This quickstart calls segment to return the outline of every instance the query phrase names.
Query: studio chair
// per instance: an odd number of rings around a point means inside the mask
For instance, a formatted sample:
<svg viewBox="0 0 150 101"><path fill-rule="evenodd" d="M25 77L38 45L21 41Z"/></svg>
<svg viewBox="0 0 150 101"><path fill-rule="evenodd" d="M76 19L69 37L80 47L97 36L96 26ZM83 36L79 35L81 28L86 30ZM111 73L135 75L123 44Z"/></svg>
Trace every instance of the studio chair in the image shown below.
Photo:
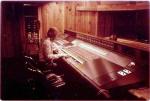
<svg viewBox="0 0 150 101"><path fill-rule="evenodd" d="M66 84L65 83L63 80L62 75L61 76L54 73L53 73L51 69L46 70L42 71L43 70L39 69L39 65L40 66L37 60L36 62L32 57L28 56L24 56L25 60L25 67L30 71L43 75L45 77L46 77L47 80L51 81L52 85L56 87L60 87ZM48 64L44 65L47 66L47 65Z"/></svg>
<svg viewBox="0 0 150 101"><path fill-rule="evenodd" d="M50 70L46 70L42 71L39 67L40 66L38 61L34 61L36 60L29 56L24 56L24 66L26 70L30 72L30 74L32 74L30 78L28 79L28 83L31 85L33 85L33 87L31 88L37 88L35 87L34 87L33 83L33 81L39 81L37 82L42 83L42 86L45 87L45 88L49 94L49 89L52 93L53 92L59 91L56 89L60 89L65 86L66 83L65 82L62 77L63 76L57 75L58 74L52 72L52 70L48 69ZM31 82L32 84L30 84ZM54 91L55 90L57 91Z"/></svg>

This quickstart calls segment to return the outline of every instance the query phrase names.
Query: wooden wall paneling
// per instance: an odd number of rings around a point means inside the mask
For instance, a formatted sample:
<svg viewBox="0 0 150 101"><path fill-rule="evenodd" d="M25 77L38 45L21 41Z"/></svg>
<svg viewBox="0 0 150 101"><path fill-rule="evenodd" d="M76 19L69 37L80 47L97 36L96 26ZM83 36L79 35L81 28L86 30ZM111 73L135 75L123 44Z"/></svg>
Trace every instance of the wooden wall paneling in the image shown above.
<svg viewBox="0 0 150 101"><path fill-rule="evenodd" d="M45 30L45 34L46 34L51 23L52 25L53 21L53 17L52 19L49 19L50 17L48 13L49 13L48 10L47 5L44 7L45 13L45 15L43 20L46 20L44 22L45 26L44 24ZM53 10L51 12L50 11L51 15Z"/></svg>
<svg viewBox="0 0 150 101"><path fill-rule="evenodd" d="M65 15L64 13L65 21L65 29L69 29L68 27L69 23L68 25L69 16L68 12L69 6L68 8L69 4L68 2L65 2L65 7L64 11Z"/></svg>
<svg viewBox="0 0 150 101"><path fill-rule="evenodd" d="M80 24L81 30L82 32L88 34L86 31L88 25L87 21L88 23L88 12L81 12L81 26Z"/></svg>
<svg viewBox="0 0 150 101"><path fill-rule="evenodd" d="M98 12L90 12L92 13L91 16L91 21L92 19L91 26L91 32L94 33L92 34L96 36L97 34L97 29L98 25L97 27L98 23ZM92 7L97 7L100 3L100 1L94 1L90 3Z"/></svg>
<svg viewBox="0 0 150 101"><path fill-rule="evenodd" d="M72 4L71 11L71 20L72 24L71 29L74 30L75 30L75 22L76 16L75 18L76 14L75 16L76 9L76 5L74 1Z"/></svg>
<svg viewBox="0 0 150 101"><path fill-rule="evenodd" d="M70 29L71 31L72 27L73 22L71 12L72 14L72 2L69 2L68 7L68 19L66 19L68 22L68 29Z"/></svg>
<svg viewBox="0 0 150 101"><path fill-rule="evenodd" d="M66 3L66 15L67 13L66 17L67 15L66 19L66 23L67 29L74 30L75 30L75 2L68 2L70 3Z"/></svg>
<svg viewBox="0 0 150 101"><path fill-rule="evenodd" d="M89 25L89 29L88 27L89 31L87 32L90 32L88 33L95 36L97 32L97 12L90 12L89 15L89 23L88 21Z"/></svg>
<svg viewBox="0 0 150 101"><path fill-rule="evenodd" d="M77 26L76 30L79 32L88 33L86 34L91 34L95 35L97 31L97 21L96 23L97 19L97 12L83 12L85 11L82 12L76 11L76 28ZM90 6L94 7L98 4L95 2L90 2L84 1L86 2L76 2L77 4L76 8L78 6L88 7L92 7Z"/></svg>
<svg viewBox="0 0 150 101"><path fill-rule="evenodd" d="M87 12L86 19L85 19L87 24L86 29L85 33L86 32L88 34L93 34L92 31L91 27L92 21L93 20L95 19L92 19L92 12Z"/></svg>
<svg viewBox="0 0 150 101"><path fill-rule="evenodd" d="M43 40L44 37L46 37L46 34L49 28L52 27L57 27L60 32L63 33L64 31L64 3L62 2L52 2L48 3L40 7L41 9L41 15L42 23L41 21L42 25L41 23L42 26L41 26L43 29L41 33L44 34L41 36Z"/></svg>
<svg viewBox="0 0 150 101"><path fill-rule="evenodd" d="M76 22L76 27L77 27L76 31L82 32L82 28L81 23L82 25L82 20L81 15L82 17L82 12L78 12L76 17L78 20L78 22Z"/></svg>
<svg viewBox="0 0 150 101"><path fill-rule="evenodd" d="M77 22L78 30L76 31L83 32L84 34L85 31L84 30L86 26L84 16L85 18L85 12L79 12L78 19L80 19L80 22ZM85 2L83 0L81 3L80 1L80 6L85 6Z"/></svg>
<svg viewBox="0 0 150 101"><path fill-rule="evenodd" d="M84 20L85 16L86 13L85 12L81 12L79 18L81 19L81 23L80 26L81 32L85 33L85 31L84 30L87 25L85 23L85 18ZM85 2L84 1L81 3L83 7L84 5L85 7ZM87 33L86 32L86 34L87 34Z"/></svg>
<svg viewBox="0 0 150 101"><path fill-rule="evenodd" d="M95 32L95 36L98 36L98 12L95 12L95 25L96 27L95 30L96 28ZM94 25L92 28L93 30Z"/></svg>
<svg viewBox="0 0 150 101"><path fill-rule="evenodd" d="M74 25L74 18L75 14L73 14L74 12L73 13L73 9L72 5L73 7L73 2L65 2L65 17L66 15L65 20L66 24L65 22L65 28L68 29L72 30L74 26L73 23ZM74 7L74 9L75 9L75 8Z"/></svg>
<svg viewBox="0 0 150 101"><path fill-rule="evenodd" d="M51 27L53 24L54 26L54 16L53 18L54 14L53 10L54 8L57 9L54 7L54 3L50 3L46 5L45 6L45 20L44 18L46 25L45 23L46 30L46 34L50 26Z"/></svg>
<svg viewBox="0 0 150 101"><path fill-rule="evenodd" d="M82 26L84 26L83 29L84 34L85 33L90 34L90 25L89 27L90 23L89 24L90 16L90 12L83 12L83 21L84 21ZM89 4L86 0L85 2L84 0L83 5L85 7L89 6Z"/></svg>
<svg viewBox="0 0 150 101"><path fill-rule="evenodd" d="M59 8L59 12L60 16L59 14L60 20L62 22L60 22L62 26L61 27L60 31L63 33L64 33L64 27L65 29L64 20L65 22L64 13L64 1L61 5L60 3L61 7Z"/></svg>
<svg viewBox="0 0 150 101"><path fill-rule="evenodd" d="M80 16L79 18L81 12L76 11L76 15L75 24L76 29L75 27L75 31L80 31L80 29L79 25L82 25L80 24L81 22Z"/></svg>
<svg viewBox="0 0 150 101"><path fill-rule="evenodd" d="M95 12L87 12L87 18L85 19L87 23L87 27L85 28L87 28L86 33L90 34L91 35L96 35L97 33L97 19L98 15L97 14L99 13ZM87 7L93 7L91 8L97 7L98 4L100 4L95 1L88 1L90 2L85 1L84 6Z"/></svg>
<svg viewBox="0 0 150 101"><path fill-rule="evenodd" d="M134 26L132 19L133 19L131 14L131 20L130 17L127 18L124 17L125 16L118 12L109 11L105 12L87 11L80 11L76 10L76 7L97 7L101 5L101 2L91 1L90 2L84 1L74 1L72 2L64 2L66 3L60 2L50 2L50 3L43 6L43 11L41 11L45 13L41 14L47 17L46 18L44 17L41 19L45 20L45 19L47 20L42 22L44 23L43 26L43 31L46 33L49 27L52 26L56 26L62 33L64 28L67 29L74 31L85 33L93 35L97 35L98 32L98 36L109 36L112 34L116 34L121 32L122 31L123 31L122 36L127 30L127 33L131 31L132 32L134 32L134 30L130 28L128 29L123 28L126 26L130 26L130 27ZM123 18L122 18L118 16L122 16ZM124 19L126 21L121 21ZM47 14L43 14L46 13L47 11ZM109 4L110 6L112 5L110 4ZM45 6L48 5L47 7ZM122 23L124 22L125 24ZM105 5L104 3L103 5ZM129 20L127 19L129 18ZM64 23L65 21L65 25ZM141 23L143 23L142 21Z"/></svg>
<svg viewBox="0 0 150 101"><path fill-rule="evenodd" d="M44 38L43 33L42 20L43 22L42 17L42 8L40 6L38 9L38 19L40 23L39 36L39 43L41 43L42 39L43 36Z"/></svg>
<svg viewBox="0 0 150 101"><path fill-rule="evenodd" d="M82 31L80 27L82 19L81 18L81 12L78 12L77 10L76 15L76 23L75 21L76 25L76 31L77 31L81 32L79 31L83 32Z"/></svg>
<svg viewBox="0 0 150 101"><path fill-rule="evenodd" d="M42 14L41 12L42 19L41 26L43 28L42 33L42 39L46 37L47 29L46 27L47 21L45 20L47 15L46 12L47 11L43 9L45 9L44 5L41 9L43 10L41 10Z"/></svg>
<svg viewBox="0 0 150 101"><path fill-rule="evenodd" d="M79 17L80 12L76 10L76 7L81 5L79 1L76 1L75 4L75 31L78 31L79 26L78 28L79 25L77 24L80 23L81 18L80 20Z"/></svg>
<svg viewBox="0 0 150 101"><path fill-rule="evenodd" d="M59 21L59 9L58 5L60 5L56 2L54 2L53 5L53 13L51 15L49 11L49 16L52 15L53 15L53 21L55 21L51 23L54 24L50 26L54 26L57 27L60 31L61 22L60 24ZM57 24L59 23L59 25Z"/></svg>
<svg viewBox="0 0 150 101"><path fill-rule="evenodd" d="M50 15L53 16L53 22L51 19L52 24L51 22L51 26L55 26L56 28L57 25L57 28L60 29L58 28L59 26L58 27L57 24L58 23L59 23L58 13L59 15L58 11L59 7L58 9L58 3L54 2L51 4L53 4L52 7L53 8L52 11L53 12L52 15L49 11L49 17ZM60 25L61 25L61 24L60 23Z"/></svg>
<svg viewBox="0 0 150 101"><path fill-rule="evenodd" d="M56 27L57 20L56 22L57 17L56 14L58 14L58 8L56 4L56 2L50 2L52 3L48 3L48 4L44 6L47 6L47 18L48 26L47 24L47 29L48 31L49 27ZM58 26L57 25L57 27L58 27Z"/></svg>
<svg viewBox="0 0 150 101"><path fill-rule="evenodd" d="M81 27L82 23L82 19L81 16L83 12L76 11L75 14L76 19L75 20L75 25L76 29L75 27L76 31L81 32L82 32L82 25ZM80 1L76 2L77 7L78 6L82 6L82 2L78 2ZM84 26L85 26L85 25L84 24Z"/></svg>
<svg viewBox="0 0 150 101"><path fill-rule="evenodd" d="M88 24L89 16L88 12L81 12L81 17L82 21L80 22L82 22L80 26L83 33L84 33L88 34L87 30ZM83 1L82 6L86 7L86 6L88 2L87 1Z"/></svg>
<svg viewBox="0 0 150 101"><path fill-rule="evenodd" d="M88 24L89 20L89 15L90 17L89 12L82 12L82 22L83 20L81 27L82 25L82 32L88 34L89 34L89 30L90 32L89 28L90 30L89 26L89 22ZM84 1L83 4L84 7L89 6L89 3L86 1Z"/></svg>
<svg viewBox="0 0 150 101"><path fill-rule="evenodd" d="M81 26L80 24L81 32L82 32L87 34L85 30L86 30L87 24L85 21L86 21L86 18L87 12L81 12L81 17L80 15L81 19Z"/></svg>
<svg viewBox="0 0 150 101"><path fill-rule="evenodd" d="M69 19L70 21L69 17L70 18L69 12L70 6L69 8L70 4L68 1L66 4L65 2L65 23L66 21L65 26L66 29L70 29L69 26L70 26L69 21L70 23Z"/></svg>
<svg viewBox="0 0 150 101"><path fill-rule="evenodd" d="M69 19L67 19L68 21L69 26L68 26L71 31L73 27L73 25L74 20L71 18L73 18L72 14L73 14L72 8L73 4L74 3L70 2L68 11Z"/></svg>
<svg viewBox="0 0 150 101"><path fill-rule="evenodd" d="M62 34L64 31L64 2L56 2L55 4L54 2L53 13L54 17L53 15L54 20L53 25L55 25L55 27L57 27ZM49 12L49 14L50 14L50 13Z"/></svg>
<svg viewBox="0 0 150 101"><path fill-rule="evenodd" d="M68 4L67 14L69 14L67 16L69 17L65 20L67 21L67 25L68 27L67 28L71 30L71 5L72 5L70 1Z"/></svg>
<svg viewBox="0 0 150 101"><path fill-rule="evenodd" d="M64 31L64 3L62 2L56 2L54 6L55 10L54 8L54 17L53 15L54 19L55 22L53 23L55 26L56 27L60 30L59 31L63 33Z"/></svg>

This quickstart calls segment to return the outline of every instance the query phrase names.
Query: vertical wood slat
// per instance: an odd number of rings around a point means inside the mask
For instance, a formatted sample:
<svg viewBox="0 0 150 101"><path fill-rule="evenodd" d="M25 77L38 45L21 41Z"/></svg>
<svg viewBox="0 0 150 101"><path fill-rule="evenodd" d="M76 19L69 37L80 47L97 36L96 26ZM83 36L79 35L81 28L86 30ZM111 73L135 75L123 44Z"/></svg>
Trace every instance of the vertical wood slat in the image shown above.
<svg viewBox="0 0 150 101"><path fill-rule="evenodd" d="M96 23L97 19L96 21L97 17L97 12L80 12L76 10L76 7L79 6L94 6L98 4L95 2L87 2L81 1L83 2L68 2L70 3L66 2L65 5L65 15L66 13L65 18L66 18L65 21L65 29L68 29L81 32L95 35L97 31L96 28L97 30L97 21Z"/></svg>
<svg viewBox="0 0 150 101"><path fill-rule="evenodd" d="M64 31L64 2L52 2L48 3L44 5L39 7L39 11L38 11L39 13L41 9L41 15L39 15L41 19L42 22L39 22L42 24L40 24L43 29L42 28L41 35L42 33L41 37L42 39L46 37L46 34L49 28L52 27L57 27L60 32L63 33Z"/></svg>
<svg viewBox="0 0 150 101"><path fill-rule="evenodd" d="M75 3L73 2L69 2L65 3L65 17L66 15L65 19L66 17L65 22L65 27L66 29L75 30Z"/></svg>
<svg viewBox="0 0 150 101"><path fill-rule="evenodd" d="M105 12L87 11L80 11L76 10L76 7L81 7L79 6L86 7L97 7L103 4L104 5L103 3L99 2L75 1L71 2L50 2L49 4L44 5L41 9L42 12L45 17L42 16L43 21L44 19L42 26L43 24L43 33L46 33L48 28L51 26L57 26L62 33L64 29L74 30L72 31L74 31L86 33L92 35L105 36L109 36L112 34L116 34L122 31L122 32L126 32L123 30L127 30L128 29L123 28L125 25L130 26L135 26L134 30L135 28L136 30L136 26L130 23L126 23L130 21L125 18L122 18L126 21L122 21L121 18L117 17L122 13L116 12ZM130 30L134 32L130 27L127 32L131 31ZM141 17L137 17L137 20L143 18ZM141 21L137 23L142 23L145 21ZM111 6L111 2L109 5ZM143 16L142 13L141 15ZM120 20L117 19L119 18ZM132 21L131 18L130 20ZM122 23L125 22L124 24ZM47 5L47 7L45 6ZM64 23L65 21L65 25ZM121 28L123 29L120 29Z"/></svg>

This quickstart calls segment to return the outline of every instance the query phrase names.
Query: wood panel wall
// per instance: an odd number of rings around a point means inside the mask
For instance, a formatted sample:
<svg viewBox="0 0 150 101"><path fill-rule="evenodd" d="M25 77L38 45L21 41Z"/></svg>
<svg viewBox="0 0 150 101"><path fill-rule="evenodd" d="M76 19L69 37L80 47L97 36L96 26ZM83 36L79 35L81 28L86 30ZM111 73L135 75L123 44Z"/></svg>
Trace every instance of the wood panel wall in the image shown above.
<svg viewBox="0 0 150 101"><path fill-rule="evenodd" d="M67 2L62 2L58 1L60 2L50 2L43 5L39 7L38 12L38 17L41 23L40 31L41 35L40 36L42 39L46 37L46 35L48 28L54 26L58 28L63 34L65 28L66 29L67 29L80 32L86 33L94 35L96 35L97 31L97 17L98 13L96 12L80 12L76 10L76 7L79 6L83 6L87 7L91 6L95 6L99 4L98 2L77 2L73 1Z"/></svg>
<svg viewBox="0 0 150 101"><path fill-rule="evenodd" d="M79 6L88 7L94 7L98 5L100 3L98 2L91 2L81 1L83 2L79 1L81 2L65 2L65 29L71 30L79 32L88 33L86 34L96 35L97 31L97 17L98 13L96 12L81 12L75 9Z"/></svg>
<svg viewBox="0 0 150 101"><path fill-rule="evenodd" d="M64 31L64 3L62 2L49 2L51 3L47 3L39 7L38 12L38 14L40 22L40 27L41 25L40 30L40 35L41 33L40 37L42 38L45 38L46 36L46 34L49 28L52 27L57 27L60 32L63 33Z"/></svg>
<svg viewBox="0 0 150 101"><path fill-rule="evenodd" d="M76 18L75 20L76 16L75 18L76 14L76 7L75 2L66 2L65 5L65 15L64 13L65 17L65 28L68 29L72 30L76 30L76 26L75 28L76 25L75 24Z"/></svg>
<svg viewBox="0 0 150 101"><path fill-rule="evenodd" d="M149 18L147 17L148 13L147 14L146 16L144 15L145 13L136 13L140 11L100 11L84 10L80 10L76 9L79 7L92 8L97 8L101 6L105 7L106 5L110 7L110 8L114 6L112 5L118 5L124 7L121 5L137 5L135 4L139 2L120 2L119 1L113 2L107 2L101 1L103 2L97 1L70 1L66 2L51 2L40 7L39 10L39 11L41 15L40 19L41 23L43 29L41 29L42 37L45 37L47 31L49 27L54 26L58 27L61 32L65 31L63 30L65 29L92 35L102 37L109 36L112 34L118 34L119 32L119 36L126 37L131 37L131 38L135 36L137 27L136 28L136 24L141 23L144 23L143 18L147 23ZM146 22L146 25L142 24L144 25L141 27L144 34L146 33L147 35L148 31L148 25ZM128 27L130 29L128 29L124 27ZM141 24L138 26L143 25ZM140 2L140 3L144 3L142 2Z"/></svg>

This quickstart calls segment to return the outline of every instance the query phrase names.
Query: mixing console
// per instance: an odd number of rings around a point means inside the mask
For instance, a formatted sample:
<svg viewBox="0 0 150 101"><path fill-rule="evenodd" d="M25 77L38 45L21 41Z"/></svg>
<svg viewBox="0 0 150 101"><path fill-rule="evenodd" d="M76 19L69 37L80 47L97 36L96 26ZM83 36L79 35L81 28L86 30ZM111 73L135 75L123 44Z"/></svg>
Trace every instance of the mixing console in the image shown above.
<svg viewBox="0 0 150 101"><path fill-rule="evenodd" d="M65 58L64 59L65 61L81 75L89 81L90 81L90 83L96 87L96 88L101 89L101 87L105 89L109 89L117 86L121 86L133 83L139 82L141 79L139 73L137 69L136 64L132 59L125 56L111 51L107 49L105 49L101 47L97 47L93 45L82 41L77 39L76 39L69 43L68 41L64 40L58 40L56 43L58 47L62 47L58 49L66 54L67 54L71 57ZM128 77L128 81L127 79Z"/></svg>

